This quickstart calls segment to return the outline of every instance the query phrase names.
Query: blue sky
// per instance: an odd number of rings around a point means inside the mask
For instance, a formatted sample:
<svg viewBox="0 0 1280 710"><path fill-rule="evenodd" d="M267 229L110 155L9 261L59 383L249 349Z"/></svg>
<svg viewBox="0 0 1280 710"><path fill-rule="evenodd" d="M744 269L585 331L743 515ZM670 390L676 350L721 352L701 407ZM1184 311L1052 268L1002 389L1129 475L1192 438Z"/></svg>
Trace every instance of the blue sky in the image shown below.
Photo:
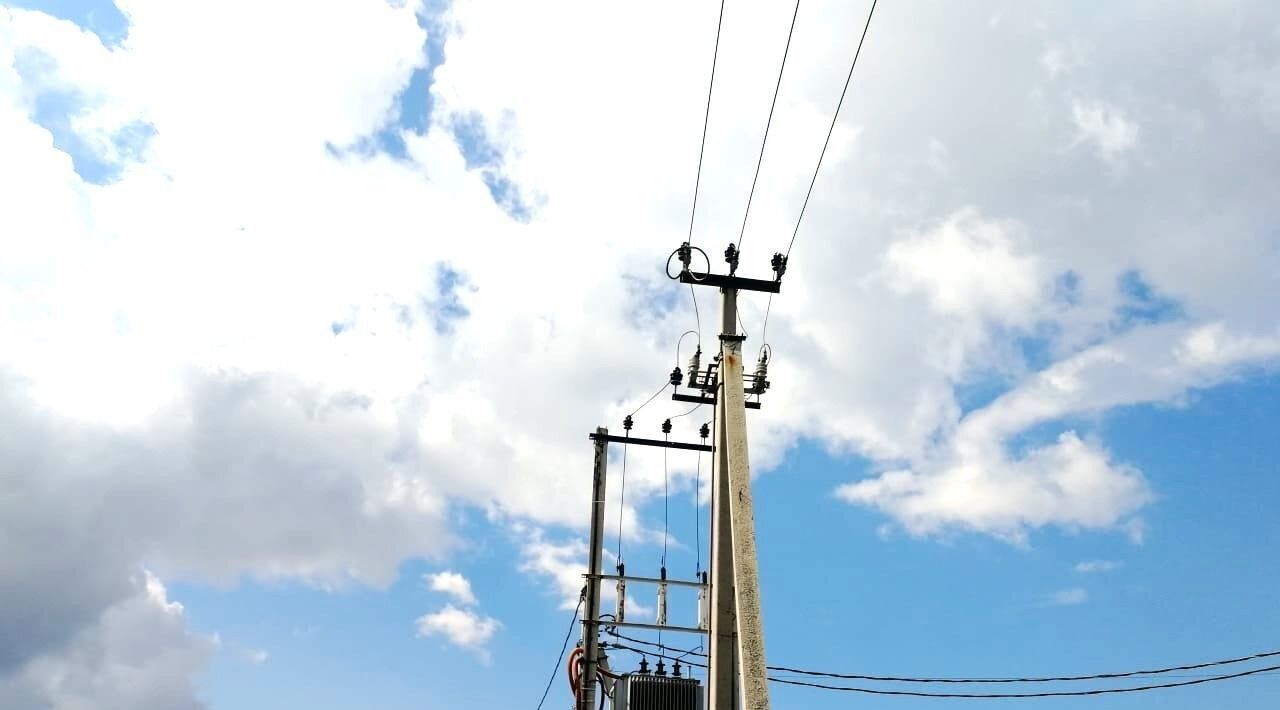
<svg viewBox="0 0 1280 710"><path fill-rule="evenodd" d="M1149 513L1150 535L1141 547L1113 537L1062 532L1037 535L1030 550L976 536L964 534L943 542L877 536L882 516L849 509L828 494L833 485L865 472L866 462L828 455L812 442L802 443L755 488L770 663L837 671L923 676L1085 674L1222 658L1274 648L1280 624L1269 603L1280 578L1266 561L1270 542L1280 531L1271 504L1280 493L1275 467L1280 445L1269 435L1280 398L1280 380L1261 377L1196 395L1188 407L1141 407L1113 414L1095 425L1119 453L1160 480L1160 500ZM535 702L569 618L556 599L511 571L516 561L503 531L477 523L477 548L451 567L468 576L487 609L505 623L491 645L492 667L432 640L414 639L409 619L441 598L419 579L435 565L405 564L399 581L386 592L331 593L299 587L248 585L230 592L183 585L171 591L187 605L193 625L250 647L271 649L271 660L258 667L229 652L218 657L204 686L215 707L269 708L291 703L326 709L373 703L386 708L494 706ZM1273 674L1226 683L1118 697L1052 700L1064 708L1105 708L1265 707L1275 695ZM846 707L861 704L921 709L965 701L890 699L872 701L800 688L774 688L778 707ZM691 538L688 496L672 503L677 534ZM1051 603L1055 592L1084 588L1088 600L1071 606ZM1076 564L1101 560L1117 564L1112 570L1081 574ZM672 554L672 571L692 569L694 559L684 551ZM641 554L628 563L632 574L648 574ZM563 678L557 678L551 698L564 702Z"/></svg>
<svg viewBox="0 0 1280 710"><path fill-rule="evenodd" d="M0 704L37 708L534 707L570 619L585 539L593 428L620 424L666 378L678 335L700 322L708 350L718 304L706 288L696 317L684 290L661 276L662 259L686 234L716 5L647 10L493 7L478 2L338 3L320 9L233 3L199 16L161 2L0 2L0 194L19 195L0 211L0 330L12 334L0 370L0 467L0 545L15 551L0 568ZM1274 93L1280 12L1245 0L1212 9L1127 5L1108 18L1080 8L997 1L952 9L909 3L878 15L767 332L776 356L763 410L750 413L758 540L769 663L843 672L916 676L1089 674L1204 661L1280 648L1273 541L1280 533L1280 377L1280 211L1270 198L1280 186L1280 107ZM784 247L866 6L860 3L805 4L745 243L744 271L764 274L768 254ZM788 7L731 9L728 13L694 236L713 256L739 226ZM662 551L663 475L671 476L669 570L680 578L696 571L697 479L706 484L708 461L631 449L625 504L620 499L621 451L611 457L608 550L621 514L628 573L656 576ZM1136 695L1020 701L1069 708L1270 708L1280 693L1278 672L1244 679ZM775 685L774 707L938 707L986 701L876 698ZM661 397L635 415L642 437L683 408ZM764 299L743 297L748 352L758 347ZM431 587L442 573L464 577L471 595ZM692 619L693 599L673 594L673 623ZM692 439L702 411L678 421L677 438ZM570 702L558 669L548 707ZM629 670L638 659L619 651L612 665Z"/></svg>

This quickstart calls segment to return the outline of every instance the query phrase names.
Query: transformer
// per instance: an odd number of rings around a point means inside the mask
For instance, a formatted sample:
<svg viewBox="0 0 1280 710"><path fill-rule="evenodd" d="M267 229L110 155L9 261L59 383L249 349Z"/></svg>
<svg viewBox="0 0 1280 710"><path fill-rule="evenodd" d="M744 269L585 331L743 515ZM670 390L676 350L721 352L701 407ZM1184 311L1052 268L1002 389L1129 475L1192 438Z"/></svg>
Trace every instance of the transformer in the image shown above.
<svg viewBox="0 0 1280 710"><path fill-rule="evenodd" d="M625 675L618 680L613 703L613 710L704 710L704 696L701 682L696 678L665 676L633 673Z"/></svg>

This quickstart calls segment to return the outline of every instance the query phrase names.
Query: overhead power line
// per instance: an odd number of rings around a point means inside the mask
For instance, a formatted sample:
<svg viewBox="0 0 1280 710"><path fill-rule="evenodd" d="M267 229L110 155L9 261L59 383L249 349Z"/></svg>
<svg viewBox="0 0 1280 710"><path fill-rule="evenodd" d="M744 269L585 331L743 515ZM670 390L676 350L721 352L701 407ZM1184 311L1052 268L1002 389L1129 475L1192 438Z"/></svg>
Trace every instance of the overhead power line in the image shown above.
<svg viewBox="0 0 1280 710"><path fill-rule="evenodd" d="M704 124L701 138L689 226L688 239L689 244L693 244L693 231L695 222L697 203L700 187L700 180L705 148L706 139L709 123L709 117L718 56L718 48L721 32L725 2L722 0L718 17L707 97L704 115ZM691 283L689 288L694 310L699 342L701 327L700 314L695 291Z"/></svg>
<svg viewBox="0 0 1280 710"><path fill-rule="evenodd" d="M1140 692L1189 686L1228 680L1280 670L1280 666L1271 666L1236 673L1175 682L1126 687L1068 691L1044 691L1021 693L937 693L916 691L888 690L826 684L769 677L770 682L821 689L874 695L961 699L1003 699L1093 696Z"/></svg>
<svg viewBox="0 0 1280 710"><path fill-rule="evenodd" d="M789 258L810 199L844 101L862 48L865 41L876 6L876 0L873 0L843 87L819 156L790 240L784 258ZM768 317L771 309L772 293L767 301L761 340L766 343Z"/></svg>
<svg viewBox="0 0 1280 710"><path fill-rule="evenodd" d="M718 56L718 47L720 38L725 2L721 0L719 15L716 32L704 118L704 124L701 138L689 227L688 242L693 244L693 231L700 185L700 179L709 122L709 116Z"/></svg>
<svg viewBox="0 0 1280 710"><path fill-rule="evenodd" d="M866 21L835 110L808 189L799 214L786 254L789 257L802 221L827 150L853 75L862 48L866 38L876 5L876 0L873 0Z"/></svg>
<svg viewBox="0 0 1280 710"><path fill-rule="evenodd" d="M1257 668L1233 673L1173 682L1114 688L1106 688L1079 690L1043 691L1016 693L962 693L883 689L829 684L768 676L768 680L774 683L819 689L872 695L948 699L1018 699L1052 697L1080 697L1140 692L1189 686L1229 680L1280 671L1280 665ZM685 664L706 669L706 664L686 659L685 655L704 655L685 649L680 657L671 654L677 650L668 648L663 651L643 650L613 642L612 647L645 655L657 656L669 660L682 660ZM769 670L781 670L770 665Z"/></svg>
<svg viewBox="0 0 1280 710"><path fill-rule="evenodd" d="M1044 676L1036 677L996 677L974 678L942 677L910 677L860 674L819 671L782 666L768 666L768 670L829 678L886 682L917 683L965 683L988 684L1063 682L1116 679L1138 676L1150 676L1236 664L1269 658L1280 657L1280 650L1273 650L1231 658L1198 663L1142 670L1081 675ZM615 633L615 637L636 643L657 646L651 642ZM700 656L704 654L684 649L675 649L668 646L667 650Z"/></svg>
<svg viewBox="0 0 1280 710"><path fill-rule="evenodd" d="M768 116L752 183L736 248L740 251L741 244L744 236L749 213L760 171L767 142L772 119L774 112L787 59L801 0L797 0L793 14L782 59Z"/></svg>

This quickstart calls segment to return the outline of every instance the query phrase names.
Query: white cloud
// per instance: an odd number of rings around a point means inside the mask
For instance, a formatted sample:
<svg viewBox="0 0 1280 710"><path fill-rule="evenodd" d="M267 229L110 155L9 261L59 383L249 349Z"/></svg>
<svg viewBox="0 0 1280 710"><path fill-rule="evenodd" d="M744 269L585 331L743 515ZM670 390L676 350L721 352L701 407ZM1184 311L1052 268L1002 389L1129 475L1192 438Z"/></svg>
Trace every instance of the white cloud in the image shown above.
<svg viewBox="0 0 1280 710"><path fill-rule="evenodd" d="M694 320L684 294L657 276L654 265L685 233L705 92L712 5L673 25L667 12L550 2L492 11L487 3L458 0L447 13L446 63L434 72L432 130L405 136L407 160L326 151L358 143L386 121L395 95L424 60L416 3L226 4L197 17L155 0L129 1L130 37L109 51L92 35L36 12L0 8L0 194L24 196L0 210L1 417L10 436L0 441L0 536L18 551L0 556L0 606L59 622L37 630L0 623L0 679L22 658L57 652L138 593L128 577L144 557L162 577L233 584L245 576L300 579L322 586L389 583L403 560L457 550L449 509L476 506L501 523L549 532L521 544L524 568L576 602L589 480L585 429L616 424L664 378L675 336ZM1267 22L1268 4L1240 1L1231 12L1176 4L1100 17L1068 6L1013 6L994 24L961 4L878 16L859 64L856 101L846 103L769 325L774 386L752 424L753 464L764 472L801 436L872 460L884 474L839 491L920 535L973 530L1020 542L1044 525L1135 534L1163 476L1113 460L1104 442L1060 423L1120 406L1183 401L1187 393L1272 366L1280 356L1276 173L1256 152L1275 136L1269 78L1280 57ZM758 276L789 233L850 57L848 34L864 8L836 2L802 12L746 237L743 272ZM788 19L783 5L761 4L738 12L722 46L694 240L715 254L740 218L761 127L769 102L776 55L758 50ZM84 97L70 129L122 172L110 185L86 184L32 110L52 90ZM538 210L524 223L494 205L479 169L471 169L446 127L463 116L476 118L494 140L503 174ZM1181 306L1176 323L1125 323L1117 278L1131 270ZM628 469L627 540L647 544L641 506L660 489L661 464L637 455ZM469 314L444 333L434 327L442 262L465 275L458 302ZM133 158L114 148L109 136L135 120L155 125L156 136ZM1010 391L974 409L961 394L974 381L995 381ZM637 418L644 432L678 409L659 399ZM764 301L743 297L743 317L756 342ZM953 52L956 37L983 42L984 52ZM673 462L676 482L687 482L693 460ZM1136 55L1129 26L1150 26ZM582 32L582 27L627 26L625 33ZM29 550L68 550L50 561ZM1042 426L1057 436L1025 443ZM692 438L690 416L675 436Z"/></svg>
<svg viewBox="0 0 1280 710"><path fill-rule="evenodd" d="M106 710L127 710L139 708L169 708L188 710L203 709L191 677L206 667L217 647L216 638L192 634L187 628L181 604L169 601L163 585L147 571L130 580L128 596L104 609L62 643L22 660L17 666L0 670L0 707L99 708ZM4 646L12 649L13 638L7 638Z"/></svg>
<svg viewBox="0 0 1280 710"><path fill-rule="evenodd" d="M485 647L502 625L496 620L469 609L459 608L450 604L437 611L422 616L416 620L417 634L422 637L441 636L453 645L477 652L482 659L488 659L488 653Z"/></svg>
<svg viewBox="0 0 1280 710"><path fill-rule="evenodd" d="M1028 530L1048 525L1095 529L1120 526L1151 498L1146 482L1136 470L1113 464L1105 451L1080 439L1074 432L1065 432L1055 443L1034 449L1021 458L1010 458L997 441L978 449L954 451L948 459L927 462L922 472L907 470L891 471L874 478L841 486L836 494L847 501L872 505L885 510L913 534L928 535L955 528L992 534L1014 542L1025 543Z"/></svg>
<svg viewBox="0 0 1280 710"><path fill-rule="evenodd" d="M519 567L522 572L545 577L549 580L561 599L561 608L572 609L577 605L585 583L583 576L587 570L587 542L581 539L571 539L558 542L547 541L541 530L533 530L521 548L521 560Z"/></svg>
<svg viewBox="0 0 1280 710"><path fill-rule="evenodd" d="M1088 601L1089 595L1086 589L1079 587L1075 587L1057 591L1050 595L1049 600L1049 604L1057 606L1070 606L1079 605Z"/></svg>
<svg viewBox="0 0 1280 710"><path fill-rule="evenodd" d="M423 575L431 590L443 593L453 598L459 603L465 605L477 605L477 600L472 591L470 583L463 575L450 571L443 571L438 573Z"/></svg>
<svg viewBox="0 0 1280 710"><path fill-rule="evenodd" d="M1074 101L1071 108L1072 118L1077 130L1077 141L1091 143L1103 159L1113 164L1117 163L1123 154L1133 149L1138 143L1140 131L1138 124L1124 114L1120 109L1105 102L1096 101Z"/></svg>
<svg viewBox="0 0 1280 710"><path fill-rule="evenodd" d="M1083 574L1103 573L1113 571L1117 569L1122 565L1119 562L1110 560L1091 560L1078 562L1073 568L1076 573Z"/></svg>
<svg viewBox="0 0 1280 710"><path fill-rule="evenodd" d="M919 290L926 294L932 308L940 314L1010 325L1029 325L1045 297L1045 279L1037 259L1018 243L1023 238L1017 225L984 220L972 209L958 212L927 232L910 235L889 245L885 258L888 277L894 287L904 292Z"/></svg>

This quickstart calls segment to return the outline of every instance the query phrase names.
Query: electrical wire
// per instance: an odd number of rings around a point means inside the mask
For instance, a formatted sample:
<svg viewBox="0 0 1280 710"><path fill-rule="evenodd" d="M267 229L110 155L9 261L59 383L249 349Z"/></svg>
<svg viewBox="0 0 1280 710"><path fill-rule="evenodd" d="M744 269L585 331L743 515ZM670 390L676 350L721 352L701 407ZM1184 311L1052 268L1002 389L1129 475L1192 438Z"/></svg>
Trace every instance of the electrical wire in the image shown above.
<svg viewBox="0 0 1280 710"><path fill-rule="evenodd" d="M703 137L698 147L698 171L694 178L694 204L689 211L689 244L694 243L694 218L698 213L698 189L703 181L703 155L707 148L707 128L712 118L712 92L716 86L716 62L719 58L719 32L724 25L724 0L721 0L721 11L716 22L716 45L712 51L712 77L707 84L707 110L703 115Z"/></svg>
<svg viewBox="0 0 1280 710"><path fill-rule="evenodd" d="M1072 691L1042 691L1022 693L937 693L914 691L888 690L834 685L769 677L771 682L822 689L877 695L934 698L1002 699L1091 696L1129 693L1182 687L1235 679L1280 670L1280 666L1272 666L1228 674L1175 682L1116 688L1095 689Z"/></svg>
<svg viewBox="0 0 1280 710"><path fill-rule="evenodd" d="M753 179L736 248L740 251L751 206L761 167L773 116L787 59L800 4L800 0L797 0L795 6L779 71L774 93L772 99Z"/></svg>
<svg viewBox="0 0 1280 710"><path fill-rule="evenodd" d="M713 49L713 57L704 115L704 124L701 138L689 226L687 242L692 246L697 204L700 187L700 180L705 150L705 146L709 123L709 116L713 91L718 54L718 47L720 39L725 2L721 0L716 33ZM688 285L695 314L700 343L701 326L699 309L695 290L692 283Z"/></svg>
<svg viewBox="0 0 1280 710"><path fill-rule="evenodd" d="M718 49L721 33L725 2L721 0L714 46L710 77L704 116L704 123L701 140L690 219L688 235L688 243L692 245L698 195L699 195L701 171L702 167L709 122L709 116L718 56Z"/></svg>
<svg viewBox="0 0 1280 710"><path fill-rule="evenodd" d="M661 567L665 571L668 551L668 545L669 533L668 535L669 502L668 447L663 448L664 505L663 528L663 547L661 561ZM669 433L664 432L664 442L669 442Z"/></svg>
<svg viewBox="0 0 1280 710"><path fill-rule="evenodd" d="M772 670L833 678L914 683L989 684L1067 682L1116 679L1140 676L1154 676L1178 671L1193 670L1241 663L1249 661L1280 656L1280 651L1269 651L1240 657L1201 663L1153 669L1111 673L1069 676L978 678L912 678L830 673L783 667L768 667Z"/></svg>
<svg viewBox="0 0 1280 710"><path fill-rule="evenodd" d="M665 382L662 386L642 404L629 414L626 416L633 416L654 400L659 395L669 386L669 383Z"/></svg>
<svg viewBox="0 0 1280 710"><path fill-rule="evenodd" d="M619 566L623 563L622 551L623 527L623 518L625 506L627 448L627 442L624 440L622 454L620 496L618 515L618 532L616 542L616 561ZM624 433L629 439L629 430Z"/></svg>
<svg viewBox="0 0 1280 710"><path fill-rule="evenodd" d="M703 406L704 403L698 403L688 410L682 413L674 415L670 418L673 419L680 418L688 415L692 413L699 408Z"/></svg>
<svg viewBox="0 0 1280 710"><path fill-rule="evenodd" d="M802 221L805 214L824 158L845 97L874 13L877 0L873 0L858 44L822 148L790 240L785 255L788 260L793 247ZM767 343L767 325L771 309L773 294L769 293L767 300L764 322L761 331L761 339L763 343Z"/></svg>
<svg viewBox="0 0 1280 710"><path fill-rule="evenodd" d="M695 577L701 582L701 512L699 503L700 489L700 473L701 449L697 453L697 460L695 474L694 506L695 516L695 544L696 558Z"/></svg>
<svg viewBox="0 0 1280 710"><path fill-rule="evenodd" d="M695 315L695 321L697 330L699 347L700 349L700 340L701 328L700 313L696 296L696 293L693 284L689 284L689 288Z"/></svg>
<svg viewBox="0 0 1280 710"><path fill-rule="evenodd" d="M578 616L582 608L584 601L585 594L580 596L568 629L565 636L560 653L553 667L553 669L538 705L536 709L541 710L561 664L574 628L578 621Z"/></svg>
<svg viewBox="0 0 1280 710"><path fill-rule="evenodd" d="M1280 657L1280 649L1207 662L1133 671L1066 676L962 678L950 677L910 677L839 673L809 670L782 666L766 666L769 670L790 673L839 679L911 683L966 683L989 684L1065 682L1095 680L1107 680L1143 676L1150 676L1236 664L1269 658ZM614 632L615 637L631 642L649 645L657 645L650 642ZM672 651L684 651L700 657L706 654L688 650L665 647Z"/></svg>
<svg viewBox="0 0 1280 710"><path fill-rule="evenodd" d="M1190 686L1276 672L1280 670L1278 665L1225 674L1174 682L1125 687L1066 691L1043 691L1020 693L950 693L881 689L834 685L768 676L770 682L820 689L875 695L952 699L1006 699L1056 697L1074 697L1129 693ZM611 647L646 655L652 655L675 661L673 656L667 654L665 649L661 652L645 651L617 643L611 643ZM706 664L685 660L686 665L707 668Z"/></svg>
<svg viewBox="0 0 1280 710"><path fill-rule="evenodd" d="M696 330L687 330L678 337L675 358L675 363L676 367L679 367L681 362L680 351L683 340L688 334L694 334L698 339L697 347L700 351L700 332ZM692 290L692 285L689 286ZM690 376L692 377L692 372Z"/></svg>
<svg viewBox="0 0 1280 710"><path fill-rule="evenodd" d="M786 254L789 257L810 199L818 175L842 106L848 90L854 70L869 29L876 5L876 0L873 0L845 82L839 99L812 177L811 182L805 196Z"/></svg>

